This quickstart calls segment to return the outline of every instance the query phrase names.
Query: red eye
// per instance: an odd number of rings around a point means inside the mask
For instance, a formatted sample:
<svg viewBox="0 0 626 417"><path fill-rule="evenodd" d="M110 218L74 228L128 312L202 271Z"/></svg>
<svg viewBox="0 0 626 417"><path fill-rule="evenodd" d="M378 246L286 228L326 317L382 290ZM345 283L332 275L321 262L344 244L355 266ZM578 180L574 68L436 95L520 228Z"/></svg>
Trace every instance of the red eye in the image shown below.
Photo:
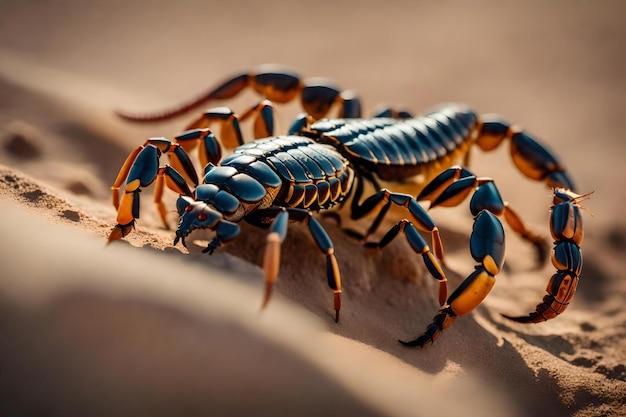
<svg viewBox="0 0 626 417"><path fill-rule="evenodd" d="M188 205L185 209L184 208L185 212L188 212L192 210L192 206L190 205Z"/></svg>
<svg viewBox="0 0 626 417"><path fill-rule="evenodd" d="M198 214L197 219L200 221L205 221L207 219L207 215L203 213L199 213L201 214Z"/></svg>

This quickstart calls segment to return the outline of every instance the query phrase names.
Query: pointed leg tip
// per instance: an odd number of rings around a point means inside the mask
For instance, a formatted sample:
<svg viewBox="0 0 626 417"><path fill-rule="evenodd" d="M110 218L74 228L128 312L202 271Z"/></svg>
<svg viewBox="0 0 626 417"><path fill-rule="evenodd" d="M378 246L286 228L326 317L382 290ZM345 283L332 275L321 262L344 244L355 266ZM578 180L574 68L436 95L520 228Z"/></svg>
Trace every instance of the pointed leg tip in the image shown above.
<svg viewBox="0 0 626 417"><path fill-rule="evenodd" d="M264 310L268 305L270 301L272 293L272 289L273 287L272 282L266 282L266 285L264 297L261 306L260 311Z"/></svg>
<svg viewBox="0 0 626 417"><path fill-rule="evenodd" d="M269 297L265 296L260 306L259 311L261 314L266 309L269 303Z"/></svg>
<svg viewBox="0 0 626 417"><path fill-rule="evenodd" d="M339 319L340 312L341 306L341 294L340 292L336 292L335 294L334 292L334 300L335 318L335 322L338 323Z"/></svg>
<svg viewBox="0 0 626 417"><path fill-rule="evenodd" d="M115 241L118 240L122 239L124 236L123 230L118 226L115 226L111 231L108 237L107 241L107 245L110 244Z"/></svg>

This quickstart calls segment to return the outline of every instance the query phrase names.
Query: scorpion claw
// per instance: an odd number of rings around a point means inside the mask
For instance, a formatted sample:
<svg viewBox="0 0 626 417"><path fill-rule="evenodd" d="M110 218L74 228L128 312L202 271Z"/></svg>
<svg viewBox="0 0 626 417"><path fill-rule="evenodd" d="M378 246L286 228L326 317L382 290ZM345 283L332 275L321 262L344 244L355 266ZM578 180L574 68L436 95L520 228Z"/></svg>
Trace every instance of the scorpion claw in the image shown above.
<svg viewBox="0 0 626 417"><path fill-rule="evenodd" d="M207 246L206 248L202 250L202 253L207 253L211 256L215 250L221 245L221 240L217 237L215 237Z"/></svg>
<svg viewBox="0 0 626 417"><path fill-rule="evenodd" d="M178 234L174 240L173 245L175 246L178 244L179 240L185 248L187 248L186 241L184 236L180 236Z"/></svg>

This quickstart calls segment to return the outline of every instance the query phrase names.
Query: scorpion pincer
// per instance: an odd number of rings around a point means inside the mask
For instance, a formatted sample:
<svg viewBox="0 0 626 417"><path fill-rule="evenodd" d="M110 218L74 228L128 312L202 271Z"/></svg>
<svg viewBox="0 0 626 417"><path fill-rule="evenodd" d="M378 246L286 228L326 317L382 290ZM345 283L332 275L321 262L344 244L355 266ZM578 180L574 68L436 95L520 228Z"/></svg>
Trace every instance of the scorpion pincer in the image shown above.
<svg viewBox="0 0 626 417"><path fill-rule="evenodd" d="M360 219L375 213L373 221L362 238L369 249L382 249L401 233L415 253L421 256L430 275L439 282L438 299L442 308L422 335L404 345L421 346L433 341L460 316L472 312L489 293L505 260L505 234L500 218L504 218L513 231L536 248L538 260L544 262L548 245L545 238L527 228L518 213L504 201L492 178L477 176L467 169L470 150L475 144L484 151L493 150L507 139L513 162L526 177L543 182L555 192L549 227L555 243L551 259L557 270L550 281L544 299L529 316L507 318L524 323L544 321L555 317L566 309L574 294L581 271L582 257L579 245L583 238L581 203L588 195L575 194L572 180L555 155L531 136L497 115L478 115L467 106L454 104L441 106L421 117L388 109L369 119L361 118L359 99L354 93L340 90L327 80L302 81L294 72L273 66L237 75L197 99L168 111L151 115L121 115L128 120L143 122L172 118L212 99L227 99L249 86L261 95L263 99L240 116L225 106L207 110L173 141L163 138L151 138L132 152L125 161L112 187L113 202L118 211L117 223L108 240L120 239L132 231L139 214L140 190L156 180L154 199L166 228L166 211L162 199L165 186L179 194L176 206L180 218L174 243L183 242L194 229L211 229L216 234L204 251L210 253L239 235L241 221L269 229L264 260L266 288L263 306L267 304L279 269L281 244L287 235L289 220L305 224L326 261L327 281L334 295L335 321L339 318L341 303L341 276L331 239L313 213L348 203L351 219ZM469 207L474 219L469 246L477 266L447 298L447 278L441 266L444 262L444 250L438 227L419 201L428 201L431 209L437 206L449 207L461 204L471 193ZM284 103L299 97L306 113L296 119L287 136L274 136L272 101ZM379 241L370 241L392 205L404 208L408 216L394 224ZM391 191L381 186L380 181L399 182L418 176L424 180L417 196ZM255 142L244 143L239 122L254 116ZM196 147L204 170L201 184L188 152ZM209 126L216 123L221 125L221 142L234 151L223 159L221 146ZM320 120L334 107L339 107L339 118ZM364 183L372 184L376 192L364 199ZM170 165L159 166L161 154L169 155ZM420 232L431 234L431 248L421 236ZM124 185L121 201L119 189ZM463 159L463 166L454 164Z"/></svg>

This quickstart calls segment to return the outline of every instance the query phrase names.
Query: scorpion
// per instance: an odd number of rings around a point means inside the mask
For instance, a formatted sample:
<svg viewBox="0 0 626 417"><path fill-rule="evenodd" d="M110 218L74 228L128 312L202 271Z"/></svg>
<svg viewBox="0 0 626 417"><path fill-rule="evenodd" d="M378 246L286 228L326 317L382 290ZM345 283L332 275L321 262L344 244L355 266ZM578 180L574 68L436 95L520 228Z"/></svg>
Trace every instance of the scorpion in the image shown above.
<svg viewBox="0 0 626 417"><path fill-rule="evenodd" d="M440 310L421 335L403 345L421 347L436 340L457 318L474 310L490 292L505 259L505 234L500 218L504 218L512 230L535 247L540 263L546 259L547 240L527 227L517 213L502 197L493 179L476 175L467 168L472 145L489 152L508 139L513 163L525 177L545 183L554 192L549 225L554 242L550 260L558 271L550 278L544 298L528 316L503 316L519 323L537 323L554 318L567 308L576 290L582 266L581 242L583 237L581 202L589 196L575 193L573 182L558 158L532 136L496 114L479 115L463 104L444 104L420 117L388 108L369 118L362 118L360 99L352 90L342 90L329 80L319 78L303 81L295 72L273 64L234 76L194 100L164 112L152 114L117 113L124 119L137 122L164 120L179 116L209 101L229 99L250 87L263 98L240 116L227 106L209 109L172 140L152 137L129 154L112 186L112 202L118 211L117 224L110 233L109 241L121 239L132 231L139 216L140 190L155 182L154 200L166 229L166 209L162 199L165 186L180 195L175 203L179 218L174 245L185 240L194 229L210 229L215 235L203 251L210 253L239 236L241 220L268 229L264 256L265 290L262 306L267 306L279 270L281 245L287 234L289 221L304 223L326 260L328 285L332 291L336 322L339 318L342 288L340 272L331 239L313 213L349 204L350 218L357 220L373 214L374 220L365 235L354 233L369 249L380 250L402 233L414 252L422 257L429 274L437 281ZM476 266L448 298L443 244L437 225L419 202L427 200L430 209L437 206L452 207L460 204L471 195L469 207L474 219L469 245ZM293 122L287 135L274 136L273 103L289 103L299 96L304 112ZM408 211L408 217L395 223L377 243L368 239L378 228L392 205ZM424 179L417 195L395 192L381 186L380 181L398 182L418 176ZM239 122L254 117L254 141L245 144ZM204 174L201 183L188 152L197 147ZM373 185L375 192L364 199L364 184ZM220 141L209 127L216 123L221 127ZM168 154L170 164L160 166L160 155ZM432 249L419 233L430 233ZM231 154L222 158L222 146L233 149ZM336 107L338 118L324 118ZM463 165L456 164L463 157Z"/></svg>

